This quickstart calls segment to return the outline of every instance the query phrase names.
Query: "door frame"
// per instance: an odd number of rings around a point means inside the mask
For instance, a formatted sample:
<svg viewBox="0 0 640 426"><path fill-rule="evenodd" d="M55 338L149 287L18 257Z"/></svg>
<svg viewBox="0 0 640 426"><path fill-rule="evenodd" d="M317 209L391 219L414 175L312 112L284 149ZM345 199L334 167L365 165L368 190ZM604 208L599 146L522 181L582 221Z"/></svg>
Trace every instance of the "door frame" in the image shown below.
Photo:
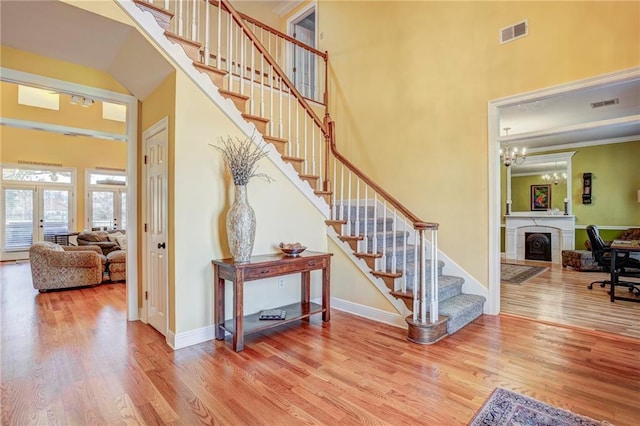
<svg viewBox="0 0 640 426"><path fill-rule="evenodd" d="M127 105L126 134L122 136L127 146L127 200L137 200L138 186L137 172L138 158L137 148L138 144L137 134L138 130L138 99L133 96L98 88L11 69L0 67L0 80L16 84L22 84L91 98L109 102ZM131 202L131 206L127 210L127 248L126 289L127 321L139 320L138 301L139 297L138 290L138 264L137 260L138 246L138 208L136 202Z"/></svg>
<svg viewBox="0 0 640 426"><path fill-rule="evenodd" d="M148 150L147 140L156 134L164 130L169 131L169 118L165 117L143 131L141 140L142 148L142 161L141 165L142 169L141 186L141 190L143 198L141 216L142 223L146 223L147 216L149 211L148 200L148 195L146 186L147 178L147 168L144 163L144 157ZM141 277L142 296L148 289L148 279L149 273L147 251L147 243L148 235L143 228L141 240L141 259L143 267ZM169 286L169 277L168 270L166 275L167 279L165 299L166 303L166 328L165 338L168 344L171 331L169 326L171 316ZM140 311L140 318L143 323L148 324L148 301L143 299ZM166 210L168 215L168 188L167 186ZM167 223L166 232L168 232L168 216ZM167 153L169 142L167 138ZM167 242L169 237L167 233Z"/></svg>
<svg viewBox="0 0 640 426"><path fill-rule="evenodd" d="M294 25L304 17L308 15L312 12L315 12L314 47L318 46L318 14L317 1L312 1L292 15L286 20L286 30L288 35L294 38L293 31ZM293 46L288 42L287 61L287 68L290 73L293 84L296 85L296 81L293 77L293 67L296 65L292 62L294 57L293 50ZM313 63L315 64L314 77L317 80L318 76L318 62L317 60ZM314 83L314 93L312 98L315 100L315 96L319 86L316 80Z"/></svg>
<svg viewBox="0 0 640 426"><path fill-rule="evenodd" d="M488 295L486 313L497 315L500 311L500 296L501 292L500 273L501 249L500 251L501 211L501 191L500 168L504 167L499 159L500 139L500 108L541 100L553 96L557 96L607 84L615 84L640 78L640 67L632 68L546 88L488 101L488 232ZM588 128L593 123L584 123L579 126L573 126L575 131ZM536 132L536 136L541 136L553 129L542 129ZM527 152L546 151L550 149L539 148L530 150Z"/></svg>

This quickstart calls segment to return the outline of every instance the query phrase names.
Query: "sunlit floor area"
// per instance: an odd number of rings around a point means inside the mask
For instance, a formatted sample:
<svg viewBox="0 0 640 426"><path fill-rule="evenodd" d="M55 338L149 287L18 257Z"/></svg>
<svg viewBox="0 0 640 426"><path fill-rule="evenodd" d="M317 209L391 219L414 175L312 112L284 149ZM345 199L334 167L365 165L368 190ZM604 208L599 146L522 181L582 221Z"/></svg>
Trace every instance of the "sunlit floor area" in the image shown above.
<svg viewBox="0 0 640 426"><path fill-rule="evenodd" d="M333 309L331 322L323 324L319 318L294 322L246 337L244 351L235 353L229 341L208 341L174 351L166 344L164 336L140 321L127 322L124 284L104 284L89 288L39 293L31 286L29 264L0 264L1 319L1 423L5 425L84 424L267 425L344 425L367 424L392 425L466 425L497 387L506 388L569 411L620 426L638 425L638 396L640 392L640 340L556 326L517 317L484 315L458 332L433 345L420 345L408 342L406 329L381 324ZM521 286L541 294L546 287L542 276ZM594 305L609 306L605 293L599 289L593 292ZM619 304L637 317L638 310Z"/></svg>
<svg viewBox="0 0 640 426"><path fill-rule="evenodd" d="M635 302L617 300L611 304L609 294L609 286L602 288L596 283L590 291L587 286L593 281L609 279L609 274L597 272L580 272L554 263L529 261L505 261L503 262L549 267L546 271L520 284L501 283L501 312L548 322L583 328L595 331L603 331L640 339L640 298ZM633 296L625 288L617 287L616 295Z"/></svg>

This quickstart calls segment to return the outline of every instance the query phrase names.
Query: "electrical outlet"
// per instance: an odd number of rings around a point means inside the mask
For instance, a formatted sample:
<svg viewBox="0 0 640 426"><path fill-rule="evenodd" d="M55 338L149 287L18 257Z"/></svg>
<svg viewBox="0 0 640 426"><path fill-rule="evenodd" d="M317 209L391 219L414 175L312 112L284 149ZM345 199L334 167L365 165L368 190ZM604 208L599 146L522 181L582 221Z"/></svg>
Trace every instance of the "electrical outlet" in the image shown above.
<svg viewBox="0 0 640 426"><path fill-rule="evenodd" d="M284 279L282 278L281 277L278 281L278 288L284 288Z"/></svg>

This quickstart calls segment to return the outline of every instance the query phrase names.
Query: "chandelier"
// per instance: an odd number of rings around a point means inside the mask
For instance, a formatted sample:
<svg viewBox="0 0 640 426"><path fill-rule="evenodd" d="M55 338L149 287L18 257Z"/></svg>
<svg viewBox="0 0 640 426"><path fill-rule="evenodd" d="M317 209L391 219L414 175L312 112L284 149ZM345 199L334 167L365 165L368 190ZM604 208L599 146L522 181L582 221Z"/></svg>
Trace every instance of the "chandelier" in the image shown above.
<svg viewBox="0 0 640 426"><path fill-rule="evenodd" d="M558 173L557 171L552 174L547 173L542 176L543 181L554 183L552 184L557 185L561 182L565 182L567 178L567 174L563 172L564 173ZM556 162L556 170L558 169L557 164Z"/></svg>
<svg viewBox="0 0 640 426"><path fill-rule="evenodd" d="M526 150L524 147L520 153L517 147L510 147L508 143L505 143L504 148L500 148L500 158L504 165L508 167L513 164L521 164L525 161L526 157ZM510 127L505 127L504 129L507 137Z"/></svg>

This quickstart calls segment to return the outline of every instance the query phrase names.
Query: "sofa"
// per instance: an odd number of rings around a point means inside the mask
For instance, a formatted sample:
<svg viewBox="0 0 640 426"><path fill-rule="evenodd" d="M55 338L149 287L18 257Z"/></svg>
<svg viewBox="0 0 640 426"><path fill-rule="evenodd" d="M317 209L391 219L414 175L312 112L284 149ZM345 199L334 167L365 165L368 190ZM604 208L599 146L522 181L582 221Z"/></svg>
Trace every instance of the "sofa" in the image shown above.
<svg viewBox="0 0 640 426"><path fill-rule="evenodd" d="M62 246L51 242L41 241L33 244L29 250L30 263L32 275L33 287L41 292L49 290L75 287L96 285L102 282L107 259L98 246Z"/></svg>
<svg viewBox="0 0 640 426"><path fill-rule="evenodd" d="M103 255L108 255L111 251L121 250L126 243L125 230L112 230L110 231L82 231L76 236L78 246L87 246L92 245L101 248Z"/></svg>

